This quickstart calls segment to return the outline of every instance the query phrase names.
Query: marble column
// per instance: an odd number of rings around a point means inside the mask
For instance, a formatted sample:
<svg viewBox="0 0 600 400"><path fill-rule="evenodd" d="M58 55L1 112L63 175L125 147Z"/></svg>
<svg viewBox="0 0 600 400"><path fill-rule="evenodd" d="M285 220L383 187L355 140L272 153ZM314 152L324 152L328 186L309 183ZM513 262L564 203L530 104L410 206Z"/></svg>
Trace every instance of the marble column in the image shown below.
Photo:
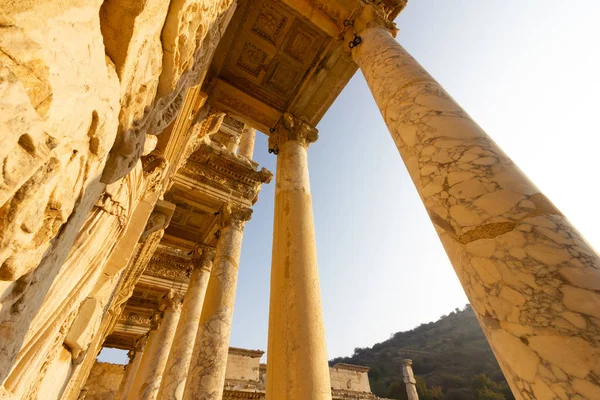
<svg viewBox="0 0 600 400"><path fill-rule="evenodd" d="M412 360L408 359L404 359L402 362L402 366L403 380L406 386L407 395L409 400L419 400L418 394L416 388L416 380L415 380L412 368Z"/></svg>
<svg viewBox="0 0 600 400"><path fill-rule="evenodd" d="M352 49L352 55L365 77L377 104L444 247L507 379L517 399L600 398L600 277L600 257L565 217L431 76L394 39L392 34L395 30L376 7L366 6L362 14L353 24L362 42Z"/></svg>
<svg viewBox="0 0 600 400"><path fill-rule="evenodd" d="M162 320L156 319L149 336L147 347L142 358L138 373L137 373L131 390L128 397L129 400L153 400L157 398L161 383L162 377L176 330L181 311L182 297L173 290L171 290L163 297L159 310L163 313Z"/></svg>
<svg viewBox="0 0 600 400"><path fill-rule="evenodd" d="M331 399L330 379L323 321L311 195L307 159L307 147L317 139L317 130L289 114L285 114L272 131L269 140L269 151L277 154L277 164L273 237L267 369L267 400L320 400Z"/></svg>
<svg viewBox="0 0 600 400"><path fill-rule="evenodd" d="M243 128L240 142L239 146L238 155L247 158L248 160L252 160L254 151L256 131L255 129L244 123L244 128Z"/></svg>
<svg viewBox="0 0 600 400"><path fill-rule="evenodd" d="M182 312L164 374L163 381L158 398L168 400L179 399L183 398L188 372L198 329L205 296L209 280L215 249L207 246L202 246L193 254L192 267L192 272L182 307Z"/></svg>
<svg viewBox="0 0 600 400"><path fill-rule="evenodd" d="M117 397L118 400L126 400L134 382L135 377L139 369L143 355L145 346L147 341L147 336L143 336L137 340L134 349L129 352L128 354L130 361L126 368L124 377L120 386Z"/></svg>
<svg viewBox="0 0 600 400"><path fill-rule="evenodd" d="M226 206L221 212L221 227L212 269L200 321L184 395L184 399L203 400L221 400L223 392L231 327L235 298L244 224L251 218L252 209L236 209Z"/></svg>

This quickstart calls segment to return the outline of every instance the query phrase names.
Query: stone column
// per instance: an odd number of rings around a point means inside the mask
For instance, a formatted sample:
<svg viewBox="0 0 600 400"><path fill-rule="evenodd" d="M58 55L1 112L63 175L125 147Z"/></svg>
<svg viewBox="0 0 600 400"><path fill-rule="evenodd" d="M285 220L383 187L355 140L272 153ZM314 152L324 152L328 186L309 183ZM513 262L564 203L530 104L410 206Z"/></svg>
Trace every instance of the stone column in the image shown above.
<svg viewBox="0 0 600 400"><path fill-rule="evenodd" d="M247 158L248 160L252 160L254 151L256 131L255 129L244 123L244 126L241 137L238 153L238 155Z"/></svg>
<svg viewBox="0 0 600 400"><path fill-rule="evenodd" d="M221 211L221 226L219 239L201 317L184 395L184 399L205 400L220 400L223 392L232 318L235 298L244 224L250 219L252 210L248 209L233 210L229 205Z"/></svg>
<svg viewBox="0 0 600 400"><path fill-rule="evenodd" d="M179 399L183 398L189 367L193 352L206 292L212 267L212 262L215 250L207 246L202 246L194 254L192 264L193 269L183 304L180 320L165 370L160 393L158 398L168 400Z"/></svg>
<svg viewBox="0 0 600 400"><path fill-rule="evenodd" d="M412 360L406 359L402 361L403 367L402 365L403 380L406 386L407 396L408 394L408 400L419 400L418 394L416 388L416 380L415 380L412 368Z"/></svg>
<svg viewBox="0 0 600 400"><path fill-rule="evenodd" d="M332 399L321 302L311 194L307 161L307 147L317 139L317 130L289 114L285 114L272 131L269 140L269 151L278 154L276 180L272 260L269 328L268 339L267 386L266 399L271 400L319 400Z"/></svg>
<svg viewBox="0 0 600 400"><path fill-rule="evenodd" d="M119 391L117 397L118 400L126 400L128 396L132 386L134 382L135 377L139 369L143 355L145 346L147 341L147 336L143 336L137 340L134 349L129 352L128 354L130 361L126 368L124 377L120 386Z"/></svg>
<svg viewBox="0 0 600 400"><path fill-rule="evenodd" d="M227 150L228 150L232 153L236 154L238 150L238 148L240 141L240 136L236 135L229 135L229 140L227 144Z"/></svg>
<svg viewBox="0 0 600 400"><path fill-rule="evenodd" d="M600 258L565 217L446 92L394 39L377 8L368 5L353 26L362 40L351 52L365 77L413 181L514 394L517 399L584 398L600 398L600 388L597 378L600 374Z"/></svg>
<svg viewBox="0 0 600 400"><path fill-rule="evenodd" d="M144 352L139 370L135 377L135 381L128 397L129 400L153 400L157 398L163 374L175 333L181 310L182 297L173 290L172 290L165 295L162 301L159 309L163 314L162 320L156 318L149 336L147 348Z"/></svg>

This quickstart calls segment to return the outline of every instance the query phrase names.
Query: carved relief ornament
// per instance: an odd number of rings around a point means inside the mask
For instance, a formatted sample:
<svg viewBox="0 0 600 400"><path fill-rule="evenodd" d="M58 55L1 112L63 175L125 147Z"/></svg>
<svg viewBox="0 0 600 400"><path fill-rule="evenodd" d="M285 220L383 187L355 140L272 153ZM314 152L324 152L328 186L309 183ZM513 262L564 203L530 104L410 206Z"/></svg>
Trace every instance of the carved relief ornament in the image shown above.
<svg viewBox="0 0 600 400"><path fill-rule="evenodd" d="M192 267L202 269L206 271L210 272L212 267L212 261L214 257L216 249L212 247L205 245L200 245L193 251L192 260Z"/></svg>
<svg viewBox="0 0 600 400"><path fill-rule="evenodd" d="M317 129L288 113L285 113L279 120L275 126L271 129L268 142L270 153L278 154L279 150L279 146L288 141L296 141L305 148L318 139L318 133Z"/></svg>
<svg viewBox="0 0 600 400"><path fill-rule="evenodd" d="M159 310L164 311L168 309L178 310L181 309L182 304L183 300L183 296L173 289L171 289L162 298L159 306Z"/></svg>
<svg viewBox="0 0 600 400"><path fill-rule="evenodd" d="M245 223L251 219L252 214L252 210L248 208L237 208L228 204L223 207L220 213L221 215L221 228L234 228L239 230L243 230Z"/></svg>
<svg viewBox="0 0 600 400"><path fill-rule="evenodd" d="M357 13L357 17L346 22L350 29L346 29L344 36L345 41L350 44L350 48L357 46L361 43L360 34L367 29L376 28L386 29L395 38L398 31L397 25L390 19L399 12L398 8L403 9L407 2L403 0L393 7L386 2L381 0L362 0L365 4L361 11Z"/></svg>

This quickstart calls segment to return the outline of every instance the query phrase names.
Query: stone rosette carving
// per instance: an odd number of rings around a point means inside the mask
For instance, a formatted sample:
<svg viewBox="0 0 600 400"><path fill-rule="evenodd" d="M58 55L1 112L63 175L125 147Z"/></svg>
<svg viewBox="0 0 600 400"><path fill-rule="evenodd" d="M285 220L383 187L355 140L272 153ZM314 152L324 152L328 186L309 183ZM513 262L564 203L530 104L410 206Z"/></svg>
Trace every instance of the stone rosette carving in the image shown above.
<svg viewBox="0 0 600 400"><path fill-rule="evenodd" d="M288 113L285 113L271 130L269 136L268 144L270 153L278 154L280 145L288 141L295 141L301 144L305 148L318 139L318 130L308 124Z"/></svg>

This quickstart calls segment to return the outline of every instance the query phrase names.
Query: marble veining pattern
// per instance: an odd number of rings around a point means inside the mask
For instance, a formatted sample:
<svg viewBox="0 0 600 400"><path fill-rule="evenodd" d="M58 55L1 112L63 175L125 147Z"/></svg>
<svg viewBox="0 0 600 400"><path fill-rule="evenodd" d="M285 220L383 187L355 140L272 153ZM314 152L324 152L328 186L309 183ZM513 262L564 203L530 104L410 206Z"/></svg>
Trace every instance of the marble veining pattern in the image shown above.
<svg viewBox="0 0 600 400"><path fill-rule="evenodd" d="M600 399L600 261L598 255L560 212L425 70L382 28L372 27L360 32L363 43L353 50L353 57L360 67L439 236L516 397L522 399Z"/></svg>
<svg viewBox="0 0 600 400"><path fill-rule="evenodd" d="M246 209L241 212L225 213L225 221L224 226L221 230L201 317L193 354L184 395L185 400L217 400L222 398L225 376L225 371L229 345L233 312L234 307L244 223L250 219L251 210Z"/></svg>

